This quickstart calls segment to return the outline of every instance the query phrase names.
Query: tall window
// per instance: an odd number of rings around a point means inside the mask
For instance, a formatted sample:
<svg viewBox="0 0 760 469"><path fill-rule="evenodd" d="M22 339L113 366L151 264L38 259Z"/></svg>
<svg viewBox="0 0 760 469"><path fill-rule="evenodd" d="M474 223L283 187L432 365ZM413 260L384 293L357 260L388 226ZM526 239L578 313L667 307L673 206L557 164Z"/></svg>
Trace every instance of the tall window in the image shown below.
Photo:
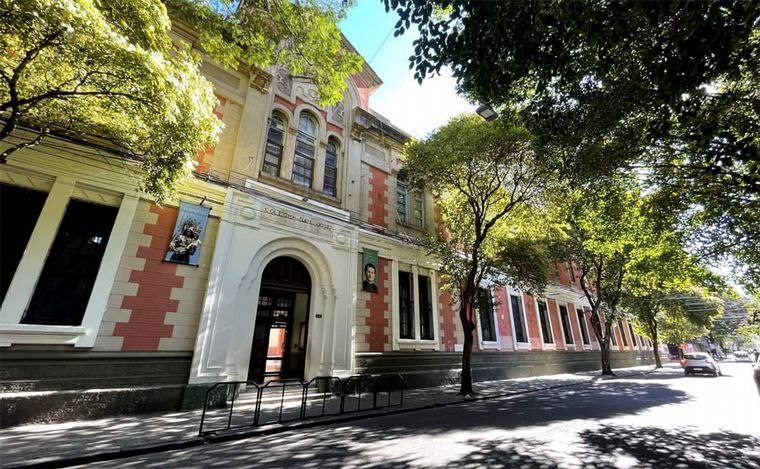
<svg viewBox="0 0 760 469"><path fill-rule="evenodd" d="M538 301L537 303L538 307L539 319L542 331L543 342L546 344L554 344L550 320L548 312L547 304L543 301Z"/></svg>
<svg viewBox="0 0 760 469"><path fill-rule="evenodd" d="M282 159L285 125L284 120L279 113L273 113L269 121L269 125L263 163L262 171L273 176L278 176L280 172L280 168Z"/></svg>
<svg viewBox="0 0 760 469"><path fill-rule="evenodd" d="M8 185L0 184L0 225L2 232L0 239L0 303L4 299L11 282L47 197L46 193Z"/></svg>
<svg viewBox="0 0 760 469"><path fill-rule="evenodd" d="M301 113L299 121L295 152L294 157L292 179L296 184L306 187L311 187L313 178L316 136L317 132L317 125L315 120L306 113Z"/></svg>
<svg viewBox="0 0 760 469"><path fill-rule="evenodd" d="M400 222L418 227L423 227L424 221L424 205L422 193L415 191L410 191L406 182L398 180L397 183L397 217Z"/></svg>
<svg viewBox="0 0 760 469"><path fill-rule="evenodd" d="M117 208L101 206L71 199L67 208L48 256L28 308L21 322L27 324L72 325L80 325L85 311L118 210Z"/></svg>
<svg viewBox="0 0 760 469"><path fill-rule="evenodd" d="M622 322L618 319L618 328L621 334L622 341L623 345L623 347L627 347L628 345L624 327L623 326Z"/></svg>
<svg viewBox="0 0 760 469"><path fill-rule="evenodd" d="M637 343L636 335L632 326L629 322L628 325L628 326L631 337L632 342L634 346L635 346L639 345Z"/></svg>
<svg viewBox="0 0 760 469"><path fill-rule="evenodd" d="M510 303L511 301L513 319L515 330L515 335L518 342L525 343L529 342L523 317L523 313L522 304L519 297L515 295L510 295Z"/></svg>
<svg viewBox="0 0 760 469"><path fill-rule="evenodd" d="M568 312L567 308L563 305L559 305L560 316L563 332L565 338L566 344L570 345L574 344L574 340L572 334Z"/></svg>
<svg viewBox="0 0 760 469"><path fill-rule="evenodd" d="M577 315L583 343L585 345L590 345L590 339L585 318L584 310L580 309L576 310Z"/></svg>
<svg viewBox="0 0 760 469"><path fill-rule="evenodd" d="M477 293L477 307L480 323L482 340L485 342L493 342L497 341L496 329L494 322L494 312L493 301L490 290L483 288L478 288Z"/></svg>
<svg viewBox="0 0 760 469"><path fill-rule="evenodd" d="M610 330L610 336L611 344L616 347L617 347L617 343L614 325Z"/></svg>
<svg viewBox="0 0 760 469"><path fill-rule="evenodd" d="M412 273L399 271L399 320L400 326L399 337L403 339L414 339L414 314L413 291L413 277Z"/></svg>
<svg viewBox="0 0 760 469"><path fill-rule="evenodd" d="M325 167L324 177L323 192L332 196L336 196L337 190L337 172L339 148L335 139L331 138L328 141L326 152Z"/></svg>
<svg viewBox="0 0 760 469"><path fill-rule="evenodd" d="M433 319L431 293L431 282L429 277L421 275L418 275L418 281L420 321L420 338L424 340L433 340L434 338L432 319Z"/></svg>

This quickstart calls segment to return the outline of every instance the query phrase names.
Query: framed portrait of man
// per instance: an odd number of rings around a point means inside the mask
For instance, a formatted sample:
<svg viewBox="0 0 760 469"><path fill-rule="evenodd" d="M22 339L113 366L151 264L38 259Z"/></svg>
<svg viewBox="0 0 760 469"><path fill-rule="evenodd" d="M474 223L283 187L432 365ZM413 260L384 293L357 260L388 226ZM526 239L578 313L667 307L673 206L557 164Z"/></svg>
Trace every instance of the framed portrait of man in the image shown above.
<svg viewBox="0 0 760 469"><path fill-rule="evenodd" d="M362 290L371 293L377 293L378 289L377 284L378 251L365 248L363 251L362 264L363 267L362 272Z"/></svg>

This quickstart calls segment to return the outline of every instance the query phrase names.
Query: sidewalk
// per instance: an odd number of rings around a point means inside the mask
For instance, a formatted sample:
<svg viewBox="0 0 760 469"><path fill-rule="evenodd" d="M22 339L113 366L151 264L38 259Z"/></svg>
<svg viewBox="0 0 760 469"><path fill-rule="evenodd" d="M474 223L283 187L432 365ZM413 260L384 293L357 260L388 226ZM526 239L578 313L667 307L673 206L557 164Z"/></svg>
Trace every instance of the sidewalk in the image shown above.
<svg viewBox="0 0 760 469"><path fill-rule="evenodd" d="M464 398L456 395L459 385L407 390L404 394L403 407L394 407L356 413L331 416L312 420L252 427L242 431L203 438L198 437L201 410L181 412L123 416L104 419L50 424L34 424L4 429L0 435L0 467L61 467L129 456L177 449L230 439L247 437L299 428L360 419L389 414L464 403L475 400L502 397L588 383L600 379L597 371L475 383L476 396ZM652 371L651 365L614 370L619 378Z"/></svg>

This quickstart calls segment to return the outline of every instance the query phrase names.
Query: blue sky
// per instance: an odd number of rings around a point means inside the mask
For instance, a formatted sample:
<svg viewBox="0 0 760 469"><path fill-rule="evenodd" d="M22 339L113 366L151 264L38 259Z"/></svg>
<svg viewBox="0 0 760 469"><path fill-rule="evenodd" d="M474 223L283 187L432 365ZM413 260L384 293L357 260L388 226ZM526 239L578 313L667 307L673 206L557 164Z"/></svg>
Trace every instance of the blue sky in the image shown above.
<svg viewBox="0 0 760 469"><path fill-rule="evenodd" d="M393 37L392 30L398 18L394 12L385 13L381 0L359 0L356 5L349 10L346 19L339 25L344 34L380 77L384 83L370 98L370 107L391 120L397 127L417 137L422 137L439 126L446 123L450 117L465 112L475 110L473 106L455 93L455 81L448 70L442 72L442 76L426 79L421 86L413 79L413 71L408 68L408 58L413 52L412 42L417 36L415 28L399 37Z"/></svg>

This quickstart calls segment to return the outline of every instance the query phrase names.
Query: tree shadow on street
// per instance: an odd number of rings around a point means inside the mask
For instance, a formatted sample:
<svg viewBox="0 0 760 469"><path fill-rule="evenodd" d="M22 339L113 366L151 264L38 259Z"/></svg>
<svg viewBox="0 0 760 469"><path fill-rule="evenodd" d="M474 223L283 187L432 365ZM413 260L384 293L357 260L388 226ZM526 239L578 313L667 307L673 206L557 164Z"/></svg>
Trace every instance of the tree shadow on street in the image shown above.
<svg viewBox="0 0 760 469"><path fill-rule="evenodd" d="M592 448L591 453L626 456L634 458L638 461L634 467L643 468L711 468L754 469L760 467L760 439L750 436L727 431L700 434L687 430L666 430L655 427L635 427L603 426L598 429L581 432L581 439ZM587 468L608 467L608 465L596 465L593 460L587 460Z"/></svg>

